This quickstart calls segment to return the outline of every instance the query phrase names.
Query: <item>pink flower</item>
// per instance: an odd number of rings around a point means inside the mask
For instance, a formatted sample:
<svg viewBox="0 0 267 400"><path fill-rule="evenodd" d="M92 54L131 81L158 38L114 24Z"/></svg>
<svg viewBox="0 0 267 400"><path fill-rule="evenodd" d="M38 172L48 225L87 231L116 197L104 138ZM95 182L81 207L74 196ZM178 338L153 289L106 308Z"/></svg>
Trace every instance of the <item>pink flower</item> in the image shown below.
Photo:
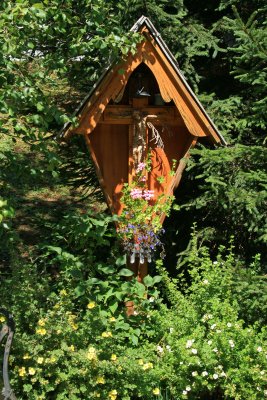
<svg viewBox="0 0 267 400"><path fill-rule="evenodd" d="M136 172L137 173L141 172L146 166L146 164L142 162L140 163L139 163L137 167Z"/></svg>
<svg viewBox="0 0 267 400"><path fill-rule="evenodd" d="M144 190L143 197L144 199L148 201L152 199L154 196L154 190Z"/></svg>
<svg viewBox="0 0 267 400"><path fill-rule="evenodd" d="M142 197L142 189L134 188L136 189L132 189L130 193L130 196L134 199L141 199Z"/></svg>
<svg viewBox="0 0 267 400"><path fill-rule="evenodd" d="M144 182L148 179L147 178L146 176L142 176L140 180L143 182Z"/></svg>

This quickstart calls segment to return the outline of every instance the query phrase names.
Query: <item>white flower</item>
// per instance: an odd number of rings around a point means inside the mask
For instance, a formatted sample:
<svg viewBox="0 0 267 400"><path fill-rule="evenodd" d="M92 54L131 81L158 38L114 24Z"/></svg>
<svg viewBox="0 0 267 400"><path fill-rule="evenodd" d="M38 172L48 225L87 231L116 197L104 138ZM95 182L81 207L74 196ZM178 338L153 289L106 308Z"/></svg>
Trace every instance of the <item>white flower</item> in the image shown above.
<svg viewBox="0 0 267 400"><path fill-rule="evenodd" d="M198 353L197 349L194 348L191 350L192 354L197 354Z"/></svg>
<svg viewBox="0 0 267 400"><path fill-rule="evenodd" d="M166 348L168 352L171 352L171 347L168 345L166 345Z"/></svg>
<svg viewBox="0 0 267 400"><path fill-rule="evenodd" d="M207 371L203 371L201 375L204 377L208 375L208 372Z"/></svg>
<svg viewBox="0 0 267 400"><path fill-rule="evenodd" d="M194 377L198 375L198 372L197 371L193 371L192 374L193 378Z"/></svg>
<svg viewBox="0 0 267 400"><path fill-rule="evenodd" d="M169 330L170 334L173 333L174 329L174 328L171 327Z"/></svg>
<svg viewBox="0 0 267 400"><path fill-rule="evenodd" d="M190 386L186 386L186 390L187 392L191 390L191 387Z"/></svg>
<svg viewBox="0 0 267 400"><path fill-rule="evenodd" d="M218 365L218 367L217 368L221 370L223 369L223 366L222 365Z"/></svg>
<svg viewBox="0 0 267 400"><path fill-rule="evenodd" d="M217 329L219 330L216 330L216 333L221 333L221 330Z"/></svg>
<svg viewBox="0 0 267 400"><path fill-rule="evenodd" d="M218 264L218 261L214 261L213 264L216 265Z"/></svg>
<svg viewBox="0 0 267 400"><path fill-rule="evenodd" d="M186 348L191 348L192 344L194 343L194 339L190 340L187 340L186 344Z"/></svg>
<svg viewBox="0 0 267 400"><path fill-rule="evenodd" d="M258 386L256 387L258 391L261 391L261 388Z"/></svg>
<svg viewBox="0 0 267 400"><path fill-rule="evenodd" d="M216 353L218 352L218 349L216 348L215 347L212 351Z"/></svg>
<svg viewBox="0 0 267 400"><path fill-rule="evenodd" d="M213 315L211 314L204 314L202 318L203 323L204 322L208 320L213 318Z"/></svg>
<svg viewBox="0 0 267 400"><path fill-rule="evenodd" d="M261 373L259 374L264 375L265 373L265 371L263 370L259 372Z"/></svg>
<svg viewBox="0 0 267 400"><path fill-rule="evenodd" d="M185 395L187 395L187 391L185 390L183 390L182 394Z"/></svg>
<svg viewBox="0 0 267 400"><path fill-rule="evenodd" d="M258 346L260 347L257 347L257 351L260 352L262 352L262 347Z"/></svg>
<svg viewBox="0 0 267 400"><path fill-rule="evenodd" d="M149 299L149 302L152 303L156 300L155 299L152 295Z"/></svg>
<svg viewBox="0 0 267 400"><path fill-rule="evenodd" d="M180 362L180 365L183 365L183 362Z"/></svg>
<svg viewBox="0 0 267 400"><path fill-rule="evenodd" d="M207 344L208 342L208 345L210 345L212 344L212 340L208 340Z"/></svg>
<svg viewBox="0 0 267 400"><path fill-rule="evenodd" d="M232 325L229 321L227 324L227 328L228 326L229 328L233 326Z"/></svg>
<svg viewBox="0 0 267 400"><path fill-rule="evenodd" d="M216 325L217 324L212 324L214 325L211 325L210 329L213 330L215 329Z"/></svg>
<svg viewBox="0 0 267 400"><path fill-rule="evenodd" d="M218 379L219 376L217 376L219 375L215 373L214 375L213 373L213 377L215 380Z"/></svg>
<svg viewBox="0 0 267 400"><path fill-rule="evenodd" d="M210 282L206 279L204 279L203 282L204 285L208 285L209 283Z"/></svg>
<svg viewBox="0 0 267 400"><path fill-rule="evenodd" d="M163 347L162 348L159 344L157 347L157 351L160 353L163 353L164 350Z"/></svg>
<svg viewBox="0 0 267 400"><path fill-rule="evenodd" d="M230 339L228 342L229 342L231 348L233 348L235 346L234 341Z"/></svg>
<svg viewBox="0 0 267 400"><path fill-rule="evenodd" d="M222 377L226 377L226 374L223 370L220 375Z"/></svg>

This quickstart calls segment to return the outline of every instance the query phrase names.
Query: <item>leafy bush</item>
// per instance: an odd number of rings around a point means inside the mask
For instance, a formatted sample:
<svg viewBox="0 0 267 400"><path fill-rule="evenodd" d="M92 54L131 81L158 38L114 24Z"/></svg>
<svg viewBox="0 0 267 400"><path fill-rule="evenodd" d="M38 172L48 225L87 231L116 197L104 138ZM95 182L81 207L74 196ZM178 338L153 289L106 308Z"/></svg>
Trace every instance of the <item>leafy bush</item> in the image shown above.
<svg viewBox="0 0 267 400"><path fill-rule="evenodd" d="M91 398L114 399L224 399L262 399L264 394L264 378L266 371L265 329L256 325L246 326L239 316L241 307L235 289L235 257L232 250L227 252L221 247L216 262L211 261L207 248L199 248L194 238L186 262L191 279L191 286L183 284L183 290L179 289L179 281L184 281L181 274L176 280L170 278L162 266L162 262L158 261L156 267L160 275L145 277L144 285L133 279L129 279L133 273L125 267L125 258L110 254L97 255L98 261L94 267L88 264L87 273L77 267L77 256L70 251L80 236L88 235L84 243L84 249L96 247L95 255L100 252L99 240L111 243L114 239L108 226L108 218L84 215L69 218L76 224L66 224L58 230L58 245L63 236L66 247L50 247L51 252L38 257L34 264L13 267L11 278L2 285L2 295L14 314L17 326L11 361L12 384L18 397L30 399L87 399ZM133 315L127 316L125 304L133 300L135 305ZM52 271L45 268L45 259L56 266ZM81 228L86 220L91 221L87 233ZM80 260L94 263L95 258L88 257ZM99 230L102 225L103 234L100 239ZM72 237L72 229L77 233Z"/></svg>

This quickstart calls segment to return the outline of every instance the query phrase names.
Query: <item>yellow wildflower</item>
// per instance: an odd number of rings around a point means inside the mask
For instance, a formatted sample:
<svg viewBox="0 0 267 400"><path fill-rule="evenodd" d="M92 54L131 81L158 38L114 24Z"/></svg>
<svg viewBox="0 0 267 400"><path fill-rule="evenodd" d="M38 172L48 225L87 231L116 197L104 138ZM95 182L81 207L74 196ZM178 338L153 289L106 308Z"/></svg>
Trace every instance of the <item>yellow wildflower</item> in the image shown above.
<svg viewBox="0 0 267 400"><path fill-rule="evenodd" d="M60 303L56 303L54 306L54 309L59 309L60 307Z"/></svg>
<svg viewBox="0 0 267 400"><path fill-rule="evenodd" d="M69 346L69 350L73 352L75 351L75 349L74 345L70 345L72 346Z"/></svg>
<svg viewBox="0 0 267 400"><path fill-rule="evenodd" d="M58 335L62 333L62 330L58 329L56 332Z"/></svg>
<svg viewBox="0 0 267 400"><path fill-rule="evenodd" d="M93 347L89 347L87 355L87 357L90 361L97 360L97 356L96 349Z"/></svg>
<svg viewBox="0 0 267 400"><path fill-rule="evenodd" d="M97 384L105 384L105 380L103 376L97 376L96 381Z"/></svg>
<svg viewBox="0 0 267 400"><path fill-rule="evenodd" d="M115 390L111 390L109 393L109 398L112 400L116 400L117 396L117 391Z"/></svg>
<svg viewBox="0 0 267 400"><path fill-rule="evenodd" d="M49 357L51 358L47 358L45 362L49 364L52 364L56 362L58 360L53 356Z"/></svg>
<svg viewBox="0 0 267 400"><path fill-rule="evenodd" d="M0 317L0 323L6 322L5 321L5 317L1 316Z"/></svg>
<svg viewBox="0 0 267 400"><path fill-rule="evenodd" d="M65 297L63 296L67 296L67 293L65 289L64 289L59 292L60 296Z"/></svg>
<svg viewBox="0 0 267 400"><path fill-rule="evenodd" d="M45 328L39 328L37 329L36 330L36 334L43 335L45 335L47 332Z"/></svg>
<svg viewBox="0 0 267 400"><path fill-rule="evenodd" d="M112 354L111 357L111 358L112 361L116 361L117 359L117 358L116 354Z"/></svg>
<svg viewBox="0 0 267 400"><path fill-rule="evenodd" d="M94 399L95 398L99 398L100 397L100 393L97 392L93 392Z"/></svg>
<svg viewBox="0 0 267 400"><path fill-rule="evenodd" d="M37 324L40 326L45 326L46 320L44 319L40 319Z"/></svg>
<svg viewBox="0 0 267 400"><path fill-rule="evenodd" d="M34 375L36 372L37 371L33 368L31 366L28 370L29 375Z"/></svg>
<svg viewBox="0 0 267 400"><path fill-rule="evenodd" d="M116 320L117 319L113 316L109 318L110 323L111 322L115 322Z"/></svg>
<svg viewBox="0 0 267 400"><path fill-rule="evenodd" d="M90 301L87 306L88 309L92 309L95 308L96 304L94 301Z"/></svg>
<svg viewBox="0 0 267 400"><path fill-rule="evenodd" d="M153 388L153 394L155 395L159 395L160 393L160 389L159 388L155 388L154 390Z"/></svg>
<svg viewBox="0 0 267 400"><path fill-rule="evenodd" d="M108 331L106 331L102 333L102 337L105 338L112 337L112 332Z"/></svg>
<svg viewBox="0 0 267 400"><path fill-rule="evenodd" d="M40 364L42 364L44 360L44 358L42 357L38 357L37 359L37 363Z"/></svg>
<svg viewBox="0 0 267 400"><path fill-rule="evenodd" d="M153 364L150 362L146 363L143 365L143 370L147 370L153 368Z"/></svg>
<svg viewBox="0 0 267 400"><path fill-rule="evenodd" d="M138 362L139 365L143 365L144 363L143 359L139 359Z"/></svg>
<svg viewBox="0 0 267 400"><path fill-rule="evenodd" d="M75 319L77 318L75 315L71 314L68 317L68 321L70 326L71 326L73 330L77 330L78 329L78 325L75 323Z"/></svg>
<svg viewBox="0 0 267 400"><path fill-rule="evenodd" d="M22 377L26 375L26 371L25 367L21 367L20 369L19 367L19 376L20 376Z"/></svg>
<svg viewBox="0 0 267 400"><path fill-rule="evenodd" d="M27 352L23 357L24 360L29 359L31 358L29 354Z"/></svg>

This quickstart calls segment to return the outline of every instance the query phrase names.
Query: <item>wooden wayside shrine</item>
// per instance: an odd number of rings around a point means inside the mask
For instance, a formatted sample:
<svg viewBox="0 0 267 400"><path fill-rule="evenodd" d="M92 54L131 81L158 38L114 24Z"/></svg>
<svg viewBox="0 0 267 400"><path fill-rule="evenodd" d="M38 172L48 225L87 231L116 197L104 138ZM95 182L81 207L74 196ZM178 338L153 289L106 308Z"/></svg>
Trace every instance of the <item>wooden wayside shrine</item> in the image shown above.
<svg viewBox="0 0 267 400"><path fill-rule="evenodd" d="M76 134L83 135L95 165L98 177L108 205L112 213L120 214L123 206L120 201L121 193L124 183L131 183L137 164L143 160L148 148L150 148L152 163L152 169L148 179L148 189L155 191L154 200L162 193L171 194L179 184L185 164L184 159L189 156L190 150L194 147L198 140L207 141L214 144L227 144L188 85L174 57L149 19L143 16L133 26L132 31L142 34L142 41L137 45L135 54L130 54L118 64L112 64L103 74L92 90L80 106L76 113L79 123L75 128L68 123L60 133L61 138L67 138L71 135ZM170 173L174 159L178 162L175 173L172 177ZM160 176L166 178L161 182L156 178Z"/></svg>

